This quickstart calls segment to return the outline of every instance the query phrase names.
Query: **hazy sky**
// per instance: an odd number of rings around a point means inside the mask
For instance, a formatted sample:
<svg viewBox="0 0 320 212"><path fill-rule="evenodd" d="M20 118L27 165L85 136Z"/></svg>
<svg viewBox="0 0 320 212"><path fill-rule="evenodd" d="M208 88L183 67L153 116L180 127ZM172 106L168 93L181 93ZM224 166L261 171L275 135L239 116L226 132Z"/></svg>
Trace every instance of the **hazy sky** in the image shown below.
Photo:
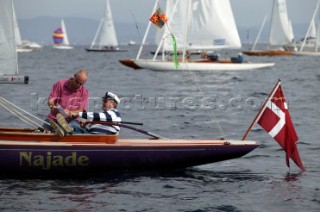
<svg viewBox="0 0 320 212"><path fill-rule="evenodd" d="M98 20L101 18L104 8L104 0L13 0L15 7L18 19L28 19L42 16L63 17L80 17ZM253 26L260 25L265 15L271 16L271 9L273 0L231 0L232 7L236 21L238 26ZM143 23L149 20L155 0L110 0L113 16L115 22L136 22ZM317 0L287 0L287 8L292 24L309 23L315 7ZM162 5L166 0L159 0Z"/></svg>

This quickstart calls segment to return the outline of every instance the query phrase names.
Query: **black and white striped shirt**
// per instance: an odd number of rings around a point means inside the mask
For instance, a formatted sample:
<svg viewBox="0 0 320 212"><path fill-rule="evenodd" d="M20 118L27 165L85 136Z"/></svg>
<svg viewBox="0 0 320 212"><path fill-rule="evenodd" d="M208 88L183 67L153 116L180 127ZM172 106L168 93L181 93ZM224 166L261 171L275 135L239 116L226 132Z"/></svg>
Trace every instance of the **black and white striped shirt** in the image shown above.
<svg viewBox="0 0 320 212"><path fill-rule="evenodd" d="M114 109L107 111L98 113L94 112L80 112L78 117L92 121L97 121L116 122L121 122L121 118L120 113L115 109ZM86 127L89 133L94 134L114 134L120 131L120 127L118 126L113 125L93 124L88 124Z"/></svg>

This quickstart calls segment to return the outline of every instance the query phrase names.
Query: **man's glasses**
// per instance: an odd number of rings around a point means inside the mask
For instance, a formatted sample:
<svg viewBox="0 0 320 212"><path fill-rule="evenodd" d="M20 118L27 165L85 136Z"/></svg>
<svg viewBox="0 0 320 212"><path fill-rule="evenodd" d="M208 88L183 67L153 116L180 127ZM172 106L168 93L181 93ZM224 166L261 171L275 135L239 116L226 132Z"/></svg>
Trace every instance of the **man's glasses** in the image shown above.
<svg viewBox="0 0 320 212"><path fill-rule="evenodd" d="M84 82L85 83L80 82L77 78L74 78L75 83L79 85L84 85L86 83Z"/></svg>

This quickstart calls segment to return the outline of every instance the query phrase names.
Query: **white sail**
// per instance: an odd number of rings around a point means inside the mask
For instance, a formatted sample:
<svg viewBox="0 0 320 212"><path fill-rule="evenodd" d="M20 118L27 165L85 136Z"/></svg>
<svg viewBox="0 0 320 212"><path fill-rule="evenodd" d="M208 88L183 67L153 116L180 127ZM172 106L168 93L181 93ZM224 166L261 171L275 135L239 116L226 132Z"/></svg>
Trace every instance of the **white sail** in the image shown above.
<svg viewBox="0 0 320 212"><path fill-rule="evenodd" d="M104 17L104 23L103 23L101 31L101 35L100 46L104 45L107 46L118 46L118 43L115 29L110 5L109 0L106 0L105 12Z"/></svg>
<svg viewBox="0 0 320 212"><path fill-rule="evenodd" d="M317 32L314 19L312 19L311 23L310 27L311 26L309 33L307 35L307 39L314 38L316 38L317 33L316 30Z"/></svg>
<svg viewBox="0 0 320 212"><path fill-rule="evenodd" d="M241 42L229 0L223 0L225 1L217 0L184 0L179 2L175 13L171 15L172 19L173 19L169 27L172 33L176 36L178 50L182 48L185 43L187 49L204 50L230 48L241 48ZM164 50L173 50L172 45L172 40L167 39L164 46ZM172 9L175 2L171 1L167 1L167 14L171 14Z"/></svg>
<svg viewBox="0 0 320 212"><path fill-rule="evenodd" d="M0 13L0 75L17 75L18 73L18 68L16 46L14 26L13 11L13 5L12 0L2 0L1 2Z"/></svg>
<svg viewBox="0 0 320 212"><path fill-rule="evenodd" d="M16 15L15 11L14 6L12 6L13 10L14 25L15 33L15 38L17 46L22 45L21 35L18 24Z"/></svg>
<svg viewBox="0 0 320 212"><path fill-rule="evenodd" d="M269 45L284 45L289 44L292 42L293 38L292 28L291 28L289 19L288 18L286 3L286 0L274 0L273 5L273 9L271 22L269 38Z"/></svg>
<svg viewBox="0 0 320 212"><path fill-rule="evenodd" d="M118 46L118 42L113 20L110 4L109 0L106 0L105 4L105 8L104 15L101 20L98 28L90 48L94 48L94 46L98 46L98 49L102 49L108 47L114 47Z"/></svg>
<svg viewBox="0 0 320 212"><path fill-rule="evenodd" d="M173 51L173 43L170 34L171 32L175 37L176 41L176 45L179 50L183 50L184 42L184 35L186 31L186 27L185 20L187 18L187 14L188 4L185 2L189 2L185 0L183 1L167 1L166 6L166 14L168 15L169 19L169 27L165 29L165 33L163 38L164 40L164 44L163 49L167 51Z"/></svg>
<svg viewBox="0 0 320 212"><path fill-rule="evenodd" d="M69 41L65 25L63 18L61 21L61 25L62 31L64 35L63 42L64 45L69 45Z"/></svg>

